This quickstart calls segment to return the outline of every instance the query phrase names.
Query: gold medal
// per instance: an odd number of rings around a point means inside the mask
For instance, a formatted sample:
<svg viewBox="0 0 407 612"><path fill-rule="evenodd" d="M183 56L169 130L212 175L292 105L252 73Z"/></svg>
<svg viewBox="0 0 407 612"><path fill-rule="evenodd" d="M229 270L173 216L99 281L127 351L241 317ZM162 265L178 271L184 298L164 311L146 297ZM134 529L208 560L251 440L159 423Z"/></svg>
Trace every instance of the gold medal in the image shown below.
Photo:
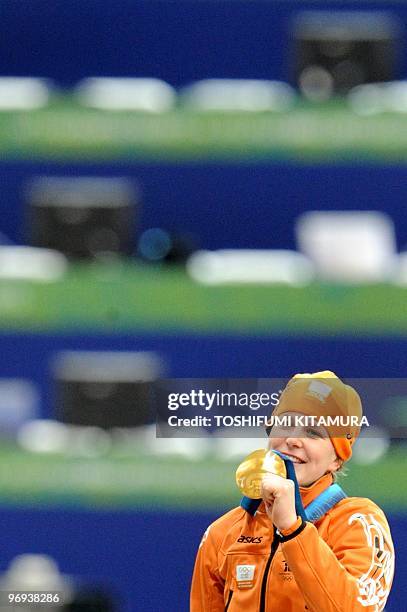
<svg viewBox="0 0 407 612"><path fill-rule="evenodd" d="M265 474L272 473L280 476L286 479L287 475L284 461L279 455L272 451L264 449L259 449L248 455L238 467L236 473L236 482L239 489L244 495L253 499L261 499L261 483Z"/></svg>

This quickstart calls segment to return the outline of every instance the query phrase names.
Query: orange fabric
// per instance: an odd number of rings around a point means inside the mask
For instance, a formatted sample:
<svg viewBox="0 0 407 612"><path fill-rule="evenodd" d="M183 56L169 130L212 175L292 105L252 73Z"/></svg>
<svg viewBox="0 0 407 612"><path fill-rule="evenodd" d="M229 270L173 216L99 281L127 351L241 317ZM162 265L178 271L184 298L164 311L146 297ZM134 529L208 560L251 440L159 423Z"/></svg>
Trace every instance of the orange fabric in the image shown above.
<svg viewBox="0 0 407 612"><path fill-rule="evenodd" d="M345 461L349 460L352 455L352 446L356 438L354 437L350 438L349 440L345 438L337 437L330 438L335 450L337 456Z"/></svg>
<svg viewBox="0 0 407 612"><path fill-rule="evenodd" d="M290 379L281 396L273 415L280 415L287 412L298 412L309 416L356 417L359 421L363 414L361 401L357 392L351 386L344 384L332 371L324 371L311 374L297 374ZM352 424L348 426L328 426L327 429L336 452L337 456L345 461L352 456L352 446L360 432L360 428Z"/></svg>
<svg viewBox="0 0 407 612"><path fill-rule="evenodd" d="M394 551L389 527L383 512L371 500L359 498L346 498L331 509L314 525L310 523L297 535L285 542L274 541L276 548L266 579L264 578L274 539L273 527L262 505L253 517L240 507L233 509L213 523L205 533L197 555L191 589L190 612L224 612L227 606L228 612L303 612L306 608L310 612L379 612L383 610L392 582L394 567ZM304 502L316 497L315 491L330 484L330 478L325 476L312 486L302 491ZM264 609L260 608L263 579L265 581L264 594Z"/></svg>
<svg viewBox="0 0 407 612"><path fill-rule="evenodd" d="M315 483L307 487L300 486L300 491L301 497L304 507L307 506L327 488L333 483L333 477L331 472L319 478Z"/></svg>

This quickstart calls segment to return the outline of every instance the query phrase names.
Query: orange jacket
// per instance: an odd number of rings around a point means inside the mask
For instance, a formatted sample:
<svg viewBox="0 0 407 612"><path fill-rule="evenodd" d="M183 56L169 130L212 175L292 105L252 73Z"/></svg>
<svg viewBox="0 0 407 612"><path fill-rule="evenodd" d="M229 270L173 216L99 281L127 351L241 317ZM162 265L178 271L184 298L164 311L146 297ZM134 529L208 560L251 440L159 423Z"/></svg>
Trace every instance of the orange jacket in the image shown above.
<svg viewBox="0 0 407 612"><path fill-rule="evenodd" d="M298 520L293 529L277 534L262 504L253 517L241 507L235 508L215 521L204 534L196 559L191 590L191 612L351 612L379 612L383 609L390 590L394 571L394 550L388 523L381 509L369 499L345 498L339 502L314 524ZM300 488L304 508L333 482L331 475L325 475L309 488Z"/></svg>

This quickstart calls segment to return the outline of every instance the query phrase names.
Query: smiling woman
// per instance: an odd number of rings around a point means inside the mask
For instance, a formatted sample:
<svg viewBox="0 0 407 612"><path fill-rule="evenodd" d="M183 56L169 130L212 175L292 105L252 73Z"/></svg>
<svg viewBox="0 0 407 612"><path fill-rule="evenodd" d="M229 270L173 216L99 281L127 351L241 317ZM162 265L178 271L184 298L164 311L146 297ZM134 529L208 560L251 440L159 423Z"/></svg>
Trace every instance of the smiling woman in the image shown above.
<svg viewBox="0 0 407 612"><path fill-rule="evenodd" d="M273 428L273 436L269 440L269 449L279 451L290 458L294 465L296 475L299 485L308 486L314 482L322 475L328 473L335 474L343 464L343 459L339 458L336 453L328 432L323 426L305 427L301 427ZM295 417L297 413L286 413Z"/></svg>
<svg viewBox="0 0 407 612"><path fill-rule="evenodd" d="M241 507L233 509L213 523L204 534L196 559L191 592L191 612L268 612L279 610L286 612L302 612L306 609L316 612L379 612L383 610L391 587L394 570L394 550L388 523L382 510L369 499L348 497L334 481L335 474L352 455L352 447L360 431L357 422L363 414L358 393L330 372L320 372L315 374L298 374L289 381L273 414L290 417L293 425L269 428L269 450L278 453L290 467L288 479L270 472L264 476L261 489L262 503L244 497ZM302 425L302 416L316 417L321 415L356 416L357 420L350 419L346 426L336 424L328 427Z"/></svg>

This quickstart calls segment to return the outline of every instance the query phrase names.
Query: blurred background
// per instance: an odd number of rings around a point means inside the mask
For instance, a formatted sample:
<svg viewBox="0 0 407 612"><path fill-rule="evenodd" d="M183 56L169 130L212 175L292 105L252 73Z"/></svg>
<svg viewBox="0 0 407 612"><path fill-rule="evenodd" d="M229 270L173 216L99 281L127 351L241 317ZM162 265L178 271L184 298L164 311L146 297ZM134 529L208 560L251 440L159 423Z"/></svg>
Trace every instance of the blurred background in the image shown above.
<svg viewBox="0 0 407 612"><path fill-rule="evenodd" d="M156 439L151 398L161 377L200 379L289 377L294 373L331 369L341 377L387 379L405 376L407 297L407 4L395 1L220 0L2 1L0 9L0 565L2 588L53 589L64 592L66 610L145 612L188 611L188 591L196 549L207 524L240 500L233 478L237 463L260 442L208 436L197 439ZM405 610L407 507L405 484L407 397L401 393L382 406L383 429L373 443L359 445L344 485L347 493L370 497L386 510L397 550L396 579L386 611Z"/></svg>

